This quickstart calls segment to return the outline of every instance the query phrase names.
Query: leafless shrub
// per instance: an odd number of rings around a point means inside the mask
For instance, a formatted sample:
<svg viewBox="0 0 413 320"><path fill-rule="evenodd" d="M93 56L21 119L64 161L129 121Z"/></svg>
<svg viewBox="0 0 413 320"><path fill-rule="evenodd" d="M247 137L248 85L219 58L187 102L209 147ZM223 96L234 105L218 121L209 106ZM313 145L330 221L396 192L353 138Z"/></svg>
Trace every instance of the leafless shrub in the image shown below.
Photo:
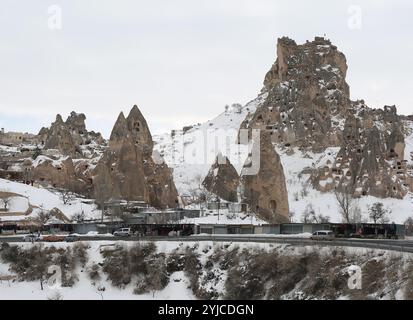
<svg viewBox="0 0 413 320"><path fill-rule="evenodd" d="M51 215L50 211L45 210L43 206L41 206L40 205L39 210L35 218L35 220L36 220L43 225L44 224L46 224L48 220L52 217L52 213Z"/></svg>
<svg viewBox="0 0 413 320"><path fill-rule="evenodd" d="M77 280L77 276L75 273L75 262L71 248L66 249L62 248L57 249L54 247L45 247L41 244L24 249L17 246L3 245L1 248L1 256L2 260L10 265L10 271L17 274L19 281L40 281L40 285L42 290L44 281L49 277L48 272L49 266L56 265L60 267L62 274L61 282L62 286L71 287Z"/></svg>
<svg viewBox="0 0 413 320"><path fill-rule="evenodd" d="M410 261L407 268L407 276L408 278L405 289L404 298L407 300L413 300L413 261Z"/></svg>
<svg viewBox="0 0 413 320"><path fill-rule="evenodd" d="M91 280L95 281L99 281L101 278L100 272L100 268L99 264L95 263L94 263L89 267L88 271L88 275Z"/></svg>
<svg viewBox="0 0 413 320"><path fill-rule="evenodd" d="M73 202L74 201L76 197L74 193L66 189L60 188L61 189L57 189L57 191L61 200L62 200L63 204L69 204Z"/></svg>
<svg viewBox="0 0 413 320"><path fill-rule="evenodd" d="M104 251L103 253L104 259L102 271L107 274L108 281L109 279L115 287L123 288L131 282L131 275L129 267L129 262L128 251L123 247L119 246L116 250L112 251Z"/></svg>
<svg viewBox="0 0 413 320"><path fill-rule="evenodd" d="M82 242L78 242L73 245L73 254L76 261L77 262L79 262L82 267L85 267L88 261L88 254L87 250L89 249L89 246L86 244Z"/></svg>
<svg viewBox="0 0 413 320"><path fill-rule="evenodd" d="M331 217L322 215L321 213L317 214L316 213L312 205L310 204L308 204L306 208L301 217L301 221L304 223L328 223L330 220L330 218Z"/></svg>
<svg viewBox="0 0 413 320"><path fill-rule="evenodd" d="M80 223L84 221L85 219L85 214L82 210L82 212L75 213L72 217L72 220L77 222Z"/></svg>

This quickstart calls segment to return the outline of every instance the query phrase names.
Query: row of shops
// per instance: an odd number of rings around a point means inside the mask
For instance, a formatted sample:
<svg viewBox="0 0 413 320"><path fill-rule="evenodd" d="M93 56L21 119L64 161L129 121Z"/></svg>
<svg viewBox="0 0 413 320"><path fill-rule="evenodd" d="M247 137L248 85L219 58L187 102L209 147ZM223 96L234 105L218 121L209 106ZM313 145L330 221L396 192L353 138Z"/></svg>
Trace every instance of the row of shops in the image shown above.
<svg viewBox="0 0 413 320"><path fill-rule="evenodd" d="M122 223L118 222L102 223L73 223L75 224L62 223L50 224L42 226L25 222L9 222L5 223L0 223L0 234L4 235L11 234L21 234L33 232L52 233L60 233L58 232L85 234L92 232L100 234L110 234L120 228L131 228L133 232L142 236L168 236L172 230L181 236L188 236L194 234L214 234L218 235L227 234L262 234L275 235L279 234L290 235L308 233L312 233L323 230L329 230L333 231L336 237L351 238L404 238L406 234L406 229L404 225L392 224L335 224L331 223L323 224L311 224L295 223L267 225L237 225L203 224L139 223Z"/></svg>

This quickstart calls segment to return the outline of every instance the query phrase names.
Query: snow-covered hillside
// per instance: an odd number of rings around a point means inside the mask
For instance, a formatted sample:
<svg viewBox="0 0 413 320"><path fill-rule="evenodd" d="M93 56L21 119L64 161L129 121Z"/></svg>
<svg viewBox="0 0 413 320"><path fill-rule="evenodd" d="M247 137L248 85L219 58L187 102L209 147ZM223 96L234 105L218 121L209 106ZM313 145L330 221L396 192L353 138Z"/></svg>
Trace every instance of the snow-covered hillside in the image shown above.
<svg viewBox="0 0 413 320"><path fill-rule="evenodd" d="M147 243L97 241L95 242L70 244L64 243L37 245L26 243L0 246L0 299L5 300L61 299L65 300L152 299L160 300L215 299L283 299L287 300L308 299L410 299L412 284L408 276L411 269L411 254L359 248L318 246L292 246L287 244L195 242L179 242L175 241ZM50 255L42 265L46 270L51 266L57 267L63 256L65 260L71 262L64 265L65 284L61 286L63 278L44 280L42 291L37 269L18 269L18 263L29 263L35 258L34 251L41 255ZM352 290L348 288L347 281L349 274L347 269L352 266L361 267L363 274L363 290ZM28 253L22 255L21 259L12 260L17 251ZM130 256L139 253L139 258L122 260L122 256ZM154 272L148 269L149 265L161 272Z"/></svg>
<svg viewBox="0 0 413 320"><path fill-rule="evenodd" d="M199 188L217 154L221 152L228 157L236 169L240 173L248 153L248 146L235 144L241 123L249 113L253 113L267 97L263 94L242 108L240 113L238 109L232 109L207 122L193 127L185 132L181 130L175 131L173 136L169 134L155 136L155 149L161 153L167 163L174 171L174 180L180 194L186 194L195 189ZM276 149L280 156L284 169L289 199L290 212L294 213L293 221L300 222L303 214L306 210L314 210L316 214L330 217L330 222L341 222L342 219L335 195L331 193L325 193L315 190L309 182L310 175L301 173L306 168L320 167L327 165L327 161L334 162L339 149L331 147L318 154L310 152L303 153L296 148L292 154L284 148L277 146ZM354 206L360 209L363 221L368 221L368 207L376 202L382 202L386 208L391 211L389 218L391 222L402 223L409 217L413 215L413 195L409 192L403 200L392 198L381 199L371 196L365 196L356 200ZM409 164L413 164L413 127L412 122L406 120L405 125L407 131L405 157Z"/></svg>
<svg viewBox="0 0 413 320"><path fill-rule="evenodd" d="M169 134L154 136L155 148L164 158L168 165L174 169L174 180L179 192L181 195L199 187L219 152L228 158L237 171L240 173L248 153L248 147L244 145L240 145L236 144L239 128L242 122L249 113L253 113L261 102L267 97L265 93L243 107L234 105L226 111L210 121L197 125L186 131L180 130L176 130L173 135Z"/></svg>
<svg viewBox="0 0 413 320"><path fill-rule="evenodd" d="M86 219L95 219L100 217L100 211L96 209L94 204L86 203L84 199L76 198L68 204L64 204L59 194L43 188L41 187L35 187L28 185L11 181L0 179L0 191L14 194L11 198L11 202L7 212L3 212L0 216L0 221L16 221L36 217L40 210L51 210L56 208L63 212L68 218L72 218L74 214L84 213Z"/></svg>
<svg viewBox="0 0 413 320"><path fill-rule="evenodd" d="M310 174L300 174L306 168L310 168L314 165L321 166L326 165L328 160L334 158L335 154L339 151L338 148L328 148L324 153L318 154L307 152L303 154L296 149L294 155L287 155L284 149L276 148L279 153L283 164L289 198L290 211L294 213L293 217L293 221L300 222L304 211L313 209L315 213L330 217L330 222L342 222L342 219L337 201L334 192L324 193L314 189L309 182ZM382 202L386 208L391 211L389 218L391 222L400 223L404 223L408 217L413 216L413 195L409 192L404 199L400 199L390 198L382 199L371 196L365 196L355 200L354 206L359 207L362 216L362 220L368 222L368 209L374 202Z"/></svg>

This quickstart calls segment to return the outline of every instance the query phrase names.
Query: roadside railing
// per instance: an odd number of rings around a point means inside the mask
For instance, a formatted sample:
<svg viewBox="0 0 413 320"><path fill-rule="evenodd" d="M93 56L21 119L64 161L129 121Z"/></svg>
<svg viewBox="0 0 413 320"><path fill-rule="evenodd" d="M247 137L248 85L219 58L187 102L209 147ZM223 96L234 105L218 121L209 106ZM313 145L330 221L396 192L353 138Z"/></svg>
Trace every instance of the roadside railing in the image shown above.
<svg viewBox="0 0 413 320"><path fill-rule="evenodd" d="M258 243L270 243L285 244L299 246L333 246L350 247L396 251L400 252L413 253L413 240L410 244L406 245L406 241L403 241L403 244L397 244L397 240L389 240L389 244L384 240L377 241L373 240L333 240L329 241L313 240L305 238L284 238L270 237L248 236L237 236L203 235L201 236L169 236L131 237L95 236L97 237L79 237L79 241L159 241L182 242L202 242L206 241L219 242L235 242ZM22 237L0 237L0 242L21 242L23 241Z"/></svg>

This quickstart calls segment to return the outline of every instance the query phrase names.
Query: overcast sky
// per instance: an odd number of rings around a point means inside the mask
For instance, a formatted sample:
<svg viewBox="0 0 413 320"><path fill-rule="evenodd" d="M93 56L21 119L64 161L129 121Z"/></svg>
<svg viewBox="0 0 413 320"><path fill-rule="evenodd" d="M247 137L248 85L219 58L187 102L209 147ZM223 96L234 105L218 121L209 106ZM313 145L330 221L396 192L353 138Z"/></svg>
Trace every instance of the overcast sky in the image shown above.
<svg viewBox="0 0 413 320"><path fill-rule="evenodd" d="M347 80L350 85L352 99L363 98L370 107L380 107L389 103L398 105L400 113L411 114L413 103L413 37L412 0L335 1L323 0L302 1L250 0L117 0L75 0L65 1L49 0L0 0L0 126L8 130L37 132L41 126L48 126L58 112L66 119L71 110L86 113L88 129L102 132L107 138L120 111L128 112L134 104L138 105L146 118L154 134L210 119L223 111L225 105L237 102L244 104L256 97L261 88L264 77L276 58L276 40L282 36L288 36L300 43L317 35L326 35L346 55L349 67ZM61 9L61 29L53 29L59 26L58 11L51 5Z"/></svg>

